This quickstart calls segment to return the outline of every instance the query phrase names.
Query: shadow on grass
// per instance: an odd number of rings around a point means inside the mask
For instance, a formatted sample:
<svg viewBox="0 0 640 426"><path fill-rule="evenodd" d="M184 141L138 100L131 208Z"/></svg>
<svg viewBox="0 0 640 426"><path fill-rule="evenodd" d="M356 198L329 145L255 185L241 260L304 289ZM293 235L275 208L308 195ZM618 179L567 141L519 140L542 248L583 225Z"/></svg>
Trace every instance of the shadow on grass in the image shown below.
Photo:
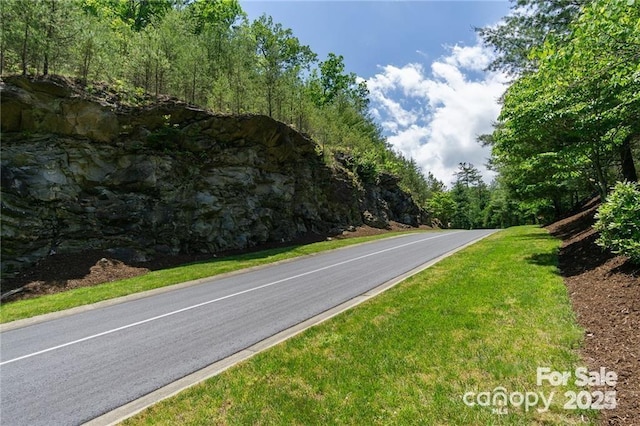
<svg viewBox="0 0 640 426"><path fill-rule="evenodd" d="M513 239L518 240L553 240L557 239L556 237L550 234L530 233L528 234L523 234L516 237L513 237Z"/></svg>
<svg viewBox="0 0 640 426"><path fill-rule="evenodd" d="M540 266L553 266L558 267L558 258L557 253L536 253L526 258L526 262Z"/></svg>

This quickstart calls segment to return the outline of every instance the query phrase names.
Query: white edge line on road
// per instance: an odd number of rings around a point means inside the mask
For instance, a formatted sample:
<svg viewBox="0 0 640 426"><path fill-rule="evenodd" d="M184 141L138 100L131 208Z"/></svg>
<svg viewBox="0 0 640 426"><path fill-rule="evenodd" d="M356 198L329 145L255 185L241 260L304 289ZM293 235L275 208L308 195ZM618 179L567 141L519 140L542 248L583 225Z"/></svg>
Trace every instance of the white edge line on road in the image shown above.
<svg viewBox="0 0 640 426"><path fill-rule="evenodd" d="M453 254L470 246L492 234L488 233L421 265L356 297L263 340L254 344L249 347L154 391L85 423L83 426L115 426L128 418L161 401L171 397L189 388L210 378L220 374L233 366L298 334L370 299L395 286L408 278L425 270Z"/></svg>
<svg viewBox="0 0 640 426"><path fill-rule="evenodd" d="M0 333L26 327L88 311L111 306L118 304L137 300L198 285L206 284L247 273L256 271L271 267L296 261L302 259L321 255L332 252L346 250L355 247L368 244L373 244L380 240L373 240L350 245L302 255L254 266L188 281L159 287L154 289L137 292L71 308L60 311L56 311L39 315L32 317L20 319L0 324ZM383 239L388 240L400 238L424 232L412 232L388 236ZM428 231L432 234L435 231ZM450 231L446 233L454 233Z"/></svg>
<svg viewBox="0 0 640 426"><path fill-rule="evenodd" d="M0 362L0 366L5 365L73 345L117 332L188 311L234 297L262 289L329 269L383 253L445 236L452 234L448 233L422 239L399 245L350 259L282 279L228 295L196 304L160 315L95 334L52 347L18 357L8 360Z"/></svg>

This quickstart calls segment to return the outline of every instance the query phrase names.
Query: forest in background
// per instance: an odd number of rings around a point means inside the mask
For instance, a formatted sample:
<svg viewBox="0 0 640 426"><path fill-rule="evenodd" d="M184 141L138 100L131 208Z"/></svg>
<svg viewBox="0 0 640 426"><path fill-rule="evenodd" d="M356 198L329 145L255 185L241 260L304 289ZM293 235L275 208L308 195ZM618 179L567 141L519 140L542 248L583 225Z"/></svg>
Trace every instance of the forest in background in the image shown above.
<svg viewBox="0 0 640 426"><path fill-rule="evenodd" d="M640 149L640 7L632 0L515 0L510 14L496 26L476 29L481 38L498 53L492 67L510 74L514 80L504 96L502 110L493 134L479 136L479 142L492 147L491 167L499 174L496 180L488 185L473 164L461 162L449 188L430 173L424 174L414 161L393 150L369 113L367 84L345 68L343 57L332 53L322 60L290 31L265 14L250 23L237 0L3 0L0 4L0 73L7 74L41 75L58 74L77 78L89 91L96 90L96 82L107 82L132 103L143 93L173 96L213 111L232 114L261 113L284 122L315 138L329 164L338 151L349 154L354 172L365 180L375 180L383 172L399 176L402 187L442 225L460 228L497 227L549 221L564 214L579 200L599 193L603 198L617 180L637 181L634 161Z"/></svg>

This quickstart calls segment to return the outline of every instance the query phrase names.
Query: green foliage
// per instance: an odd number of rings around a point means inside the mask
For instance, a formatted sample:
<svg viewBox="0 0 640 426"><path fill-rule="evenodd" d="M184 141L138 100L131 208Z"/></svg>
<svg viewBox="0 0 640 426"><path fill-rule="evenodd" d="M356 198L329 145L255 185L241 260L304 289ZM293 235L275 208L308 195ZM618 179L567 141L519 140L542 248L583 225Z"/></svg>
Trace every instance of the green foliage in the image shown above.
<svg viewBox="0 0 640 426"><path fill-rule="evenodd" d="M292 75L298 76L303 69L307 69L317 58L308 46L301 45L290 29L283 28L281 24L274 23L271 17L263 14L259 19L253 22L251 29L255 39L257 56L258 74L262 81L265 93L268 115L272 118L276 110L281 113L282 109L282 82Z"/></svg>
<svg viewBox="0 0 640 426"><path fill-rule="evenodd" d="M600 246L608 248L614 253L627 256L634 262L640 265L640 186L636 183L626 183L618 182L603 204L599 207L596 217L597 221L594 227L600 234L597 242Z"/></svg>
<svg viewBox="0 0 640 426"><path fill-rule="evenodd" d="M376 160L372 155L369 155L365 154L357 156L355 160L355 172L360 178L363 182L375 184L377 181L379 174L379 168L378 164Z"/></svg>
<svg viewBox="0 0 640 426"><path fill-rule="evenodd" d="M563 36L569 32L569 27L579 13L581 8L588 0L514 0L511 13L503 18L499 24L481 28L476 28L476 32L480 35L486 44L490 46L498 53L490 68L494 70L498 69L515 75L525 72L532 71L537 68L537 60L530 55L532 49L543 45L549 35Z"/></svg>
<svg viewBox="0 0 640 426"><path fill-rule="evenodd" d="M543 210L542 206L534 205L516 201L511 195L508 188L504 184L501 176L495 181L494 181L489 189L489 200L483 211L483 227L488 228L507 228L513 226L524 224L534 224L539 223L540 214Z"/></svg>
<svg viewBox="0 0 640 426"><path fill-rule="evenodd" d="M101 3L103 8L111 9L107 13L112 14L135 31L140 31L150 24L155 19L161 18L173 7L174 0L112 0L105 2L99 2L95 0L86 0L87 7L99 8Z"/></svg>
<svg viewBox="0 0 640 426"><path fill-rule="evenodd" d="M384 169L393 174L401 178L399 184L402 189L411 194L415 202L423 208L427 208L427 203L430 197L436 192L432 187L440 188L439 184L442 184L430 173L425 177L420 168L413 159L407 159L396 153L391 158L384 162Z"/></svg>
<svg viewBox="0 0 640 426"><path fill-rule="evenodd" d="M480 228L484 226L484 211L488 203L490 195L488 187L483 180L479 171L473 164L467 163L460 163L458 170L455 174L456 180L450 193L452 198L456 205L456 209L451 220L453 228L467 229Z"/></svg>
<svg viewBox="0 0 640 426"><path fill-rule="evenodd" d="M438 222L438 226L445 228L449 227L457 209L457 204L450 192L435 192L427 203L428 213Z"/></svg>
<svg viewBox="0 0 640 426"><path fill-rule="evenodd" d="M53 73L77 76L84 82L104 80L118 85L127 98L137 99L139 91L178 97L200 106L225 113L264 113L311 135L321 146L323 153L346 152L360 160L357 172L372 182L382 172L400 177L400 185L424 208L433 194L444 191L412 161L392 150L369 113L367 84L345 69L344 57L331 53L319 64L314 52L299 41L292 32L265 15L250 23L237 0L29 0L4 0L0 9L0 73L46 74ZM640 6L625 0L516 0L511 14L499 25L478 30L483 39L499 53L493 67L519 76L504 96L502 113L493 135L482 135L481 142L492 147L492 166L500 175L500 194L462 169L462 185L451 192L458 207L452 221L456 227L493 226L550 219L566 210L576 201L597 191L604 196L613 181L637 179L633 161L640 148L640 89L638 50L640 43Z"/></svg>
<svg viewBox="0 0 640 426"><path fill-rule="evenodd" d="M495 46L502 54L501 61L510 63L522 73L506 92L499 121L493 134L485 140L492 148L492 165L500 174L514 199L530 205L553 206L556 218L572 206L573 202L597 192L605 197L611 182L621 179L637 180L633 159L631 141L637 140L640 133L640 84L638 62L638 47L640 43L640 7L624 0L599 0L584 2L521 0L516 3L521 12L508 18L501 26L481 32L486 42ZM509 29L511 39L499 41L496 37Z"/></svg>
<svg viewBox="0 0 640 426"><path fill-rule="evenodd" d="M188 4L188 12L195 23L194 34L200 34L207 30L205 29L210 26L217 27L228 28L240 18L245 16L238 1L236 0L196 0Z"/></svg>
<svg viewBox="0 0 640 426"><path fill-rule="evenodd" d="M484 181L479 171L472 163L460 163L458 171L453 174L456 178L451 189L447 190L443 183L435 179L431 173L426 178L428 195L427 208L435 226L446 228L470 229L477 228L504 228L524 224L538 223L537 216L526 203L516 201L505 184L502 175L488 186Z"/></svg>
<svg viewBox="0 0 640 426"><path fill-rule="evenodd" d="M77 1L37 0L28 1L14 0L2 1L1 13L2 21L0 28L2 32L2 41L0 45L2 52L2 72L20 72L24 75L31 73L40 73L44 75L59 72L71 58L70 50L74 47L77 32L81 30L83 22L80 18L81 13Z"/></svg>
<svg viewBox="0 0 640 426"><path fill-rule="evenodd" d="M342 55L336 55L333 53L329 53L328 58L319 64L319 68L320 76L315 69L309 81L309 93L313 101L319 108L336 102L341 110L349 106L355 107L358 111L362 113L368 104L368 91L364 82L358 83L356 73L345 73L344 59Z"/></svg>

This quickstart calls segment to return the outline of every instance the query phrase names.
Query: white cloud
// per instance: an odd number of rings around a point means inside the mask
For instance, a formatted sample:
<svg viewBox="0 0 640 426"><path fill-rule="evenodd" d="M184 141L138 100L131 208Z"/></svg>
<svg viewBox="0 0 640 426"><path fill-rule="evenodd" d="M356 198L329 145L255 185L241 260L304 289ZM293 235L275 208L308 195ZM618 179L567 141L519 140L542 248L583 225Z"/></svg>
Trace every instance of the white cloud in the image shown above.
<svg viewBox="0 0 640 426"><path fill-rule="evenodd" d="M482 71L487 68L491 61L491 57L487 52L485 48L479 44L471 47L460 46L456 45L451 48L452 54L444 59L446 62L452 65L457 66L471 70Z"/></svg>
<svg viewBox="0 0 640 426"><path fill-rule="evenodd" d="M471 47L457 46L450 47L448 55L431 63L429 74L421 64L413 63L400 67L389 65L381 67L381 72L368 80L367 84L371 95L373 116L381 123L391 145L405 156L413 158L425 173L430 172L449 186L459 162L470 162L480 169L488 183L494 175L486 169L485 164L490 154L489 150L476 142L477 136L490 132L500 110L498 99L506 88L506 76L496 73L483 71L491 61L490 52L479 44Z"/></svg>

